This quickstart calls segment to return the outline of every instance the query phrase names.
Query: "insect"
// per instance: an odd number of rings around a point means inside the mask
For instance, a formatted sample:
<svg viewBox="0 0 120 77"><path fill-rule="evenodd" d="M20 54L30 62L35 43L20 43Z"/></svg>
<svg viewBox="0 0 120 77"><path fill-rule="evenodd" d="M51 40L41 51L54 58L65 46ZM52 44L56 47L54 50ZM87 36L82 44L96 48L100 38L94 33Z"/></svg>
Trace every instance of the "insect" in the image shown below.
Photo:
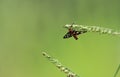
<svg viewBox="0 0 120 77"><path fill-rule="evenodd" d="M76 41L78 39L77 35L88 32L86 30L78 31L72 30L72 27L74 23L73 23L68 30L68 32L64 35L63 39L64 37L64 39L69 38L73 36Z"/></svg>

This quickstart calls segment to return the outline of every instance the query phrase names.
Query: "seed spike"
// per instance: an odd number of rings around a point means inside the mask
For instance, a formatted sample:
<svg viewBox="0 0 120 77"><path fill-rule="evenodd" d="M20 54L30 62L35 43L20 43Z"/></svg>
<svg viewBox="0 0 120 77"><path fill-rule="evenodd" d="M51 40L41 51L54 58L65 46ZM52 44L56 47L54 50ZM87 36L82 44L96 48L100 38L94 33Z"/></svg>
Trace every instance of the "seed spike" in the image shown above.
<svg viewBox="0 0 120 77"><path fill-rule="evenodd" d="M94 32L98 32L103 34L107 34L120 35L120 32L118 32L108 28L106 28L95 26L91 26L81 25L77 25L73 24L71 28L71 25L69 24L67 24L63 27L69 29L70 29L70 28L75 31L81 31Z"/></svg>
<svg viewBox="0 0 120 77"><path fill-rule="evenodd" d="M64 66L56 59L50 56L45 52L42 52L43 56L44 56L52 63L59 69L66 74L67 74L67 77L80 77L78 75L73 72L68 68Z"/></svg>

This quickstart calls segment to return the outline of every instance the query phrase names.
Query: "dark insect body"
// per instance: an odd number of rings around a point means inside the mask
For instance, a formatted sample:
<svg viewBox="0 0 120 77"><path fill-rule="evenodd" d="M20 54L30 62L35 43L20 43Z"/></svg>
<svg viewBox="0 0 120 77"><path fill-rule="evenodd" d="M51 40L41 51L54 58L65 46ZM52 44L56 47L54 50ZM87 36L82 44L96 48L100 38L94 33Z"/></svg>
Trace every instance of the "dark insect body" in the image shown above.
<svg viewBox="0 0 120 77"><path fill-rule="evenodd" d="M88 32L86 30L80 31L76 31L71 29L71 28L73 24L72 24L70 28L68 29L69 31L65 34L63 38L65 38L63 39L69 38L73 36L76 41L78 39L77 35Z"/></svg>

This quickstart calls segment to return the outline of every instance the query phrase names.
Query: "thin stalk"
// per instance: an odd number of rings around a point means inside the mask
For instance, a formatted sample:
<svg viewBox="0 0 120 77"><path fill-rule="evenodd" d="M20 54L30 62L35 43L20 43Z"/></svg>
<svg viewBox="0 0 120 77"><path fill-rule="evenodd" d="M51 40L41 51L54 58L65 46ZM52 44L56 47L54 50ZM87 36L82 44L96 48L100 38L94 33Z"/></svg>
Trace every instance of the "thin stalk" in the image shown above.
<svg viewBox="0 0 120 77"><path fill-rule="evenodd" d="M120 35L120 32L116 31L115 31L112 29L101 27L97 26L93 26L81 25L71 24L73 25L69 24L67 24L63 27L69 29L70 29L70 28L75 31L76 31L80 32L78 31L82 32L81 31L94 32L98 32L103 34L107 34Z"/></svg>
<svg viewBox="0 0 120 77"><path fill-rule="evenodd" d="M116 77L120 69L120 63L119 65L113 77Z"/></svg>
<svg viewBox="0 0 120 77"><path fill-rule="evenodd" d="M42 52L43 56L44 56L52 63L59 69L66 74L67 74L67 77L80 77L78 75L73 72L68 68L64 66L56 59L52 57L45 52Z"/></svg>

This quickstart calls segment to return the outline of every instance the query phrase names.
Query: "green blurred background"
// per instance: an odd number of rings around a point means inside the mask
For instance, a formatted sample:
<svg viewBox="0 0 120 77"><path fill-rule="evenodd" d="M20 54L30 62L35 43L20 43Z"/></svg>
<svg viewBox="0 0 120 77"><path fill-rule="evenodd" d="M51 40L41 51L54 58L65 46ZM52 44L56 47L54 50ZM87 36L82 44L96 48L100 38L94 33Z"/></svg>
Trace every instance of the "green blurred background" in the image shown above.
<svg viewBox="0 0 120 77"><path fill-rule="evenodd" d="M57 68L43 57L41 52L45 51L47 52L61 61L64 65L68 67L73 71L78 74L82 77L112 77L120 62L120 38L119 36L107 35L108 34L103 35L98 33L87 33L79 36L79 40L77 40L77 41L72 38L67 39L63 39L63 37L67 31L67 30L62 27L66 24L70 24L74 22L77 24L88 25L97 25L99 26L111 28L120 31L120 1L118 0L0 0L0 77L66 77L66 75L58 70ZM117 77L120 77L119 73Z"/></svg>

